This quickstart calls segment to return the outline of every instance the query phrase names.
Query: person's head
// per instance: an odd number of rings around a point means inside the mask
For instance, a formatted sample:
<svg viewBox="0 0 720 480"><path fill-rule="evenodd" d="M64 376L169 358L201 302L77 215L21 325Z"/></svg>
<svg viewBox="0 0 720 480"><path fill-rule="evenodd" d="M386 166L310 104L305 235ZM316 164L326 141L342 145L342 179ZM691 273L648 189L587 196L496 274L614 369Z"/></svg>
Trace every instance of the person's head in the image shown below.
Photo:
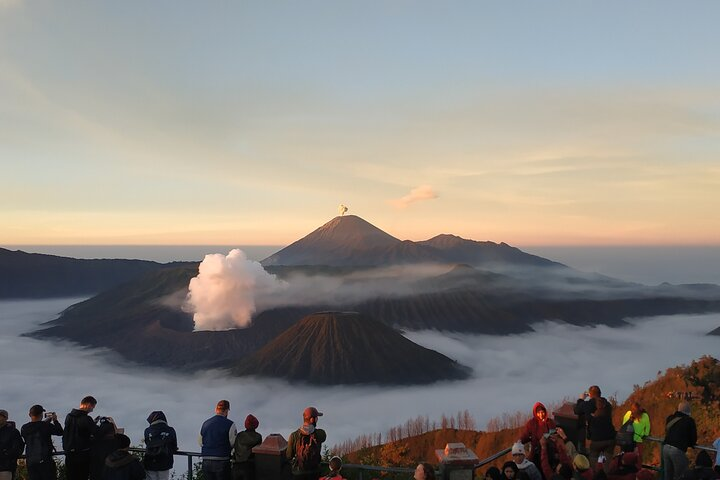
<svg viewBox="0 0 720 480"><path fill-rule="evenodd" d="M227 417L230 410L230 402L227 400L220 400L217 404L215 410L216 415L221 415Z"/></svg>
<svg viewBox="0 0 720 480"><path fill-rule="evenodd" d="M535 418L542 422L544 422L547 418L547 411L545 405L540 402L538 402L534 405L533 410L533 414Z"/></svg>
<svg viewBox="0 0 720 480"><path fill-rule="evenodd" d="M42 418L45 411L45 409L40 405L37 404L30 407L29 412L29 417L30 417L32 421L40 421Z"/></svg>
<svg viewBox="0 0 720 480"><path fill-rule="evenodd" d="M709 468L713 466L713 462L710 456L707 451L701 450L696 457L695 463L696 467L707 467Z"/></svg>
<svg viewBox="0 0 720 480"><path fill-rule="evenodd" d="M250 431L254 431L258 428L259 424L259 420L254 416L252 414L248 414L244 422L244 426L246 430Z"/></svg>
<svg viewBox="0 0 720 480"><path fill-rule="evenodd" d="M414 475L414 480L435 480L435 473L433 467L428 463L424 462L417 465Z"/></svg>
<svg viewBox="0 0 720 480"><path fill-rule="evenodd" d="M690 414L691 416L691 410L690 403L685 401L678 403L677 411L689 416Z"/></svg>
<svg viewBox="0 0 720 480"><path fill-rule="evenodd" d="M501 480L502 476L502 473L501 473L499 468L492 466L486 471L485 476L485 480Z"/></svg>
<svg viewBox="0 0 720 480"><path fill-rule="evenodd" d="M513 461L508 461L503 464L502 471L503 475L506 480L514 480L518 470L517 464Z"/></svg>
<svg viewBox="0 0 720 480"><path fill-rule="evenodd" d="M577 454L573 459L573 468L579 472L583 472L589 469L590 465L589 461L587 457L581 454Z"/></svg>
<svg viewBox="0 0 720 480"><path fill-rule="evenodd" d="M165 412L159 411L152 411L147 418L147 422L150 424L160 421L167 423L167 419L164 413Z"/></svg>
<svg viewBox="0 0 720 480"><path fill-rule="evenodd" d="M595 385L589 387L588 392L589 396L592 398L600 397L601 395L601 390L599 386Z"/></svg>
<svg viewBox="0 0 720 480"><path fill-rule="evenodd" d="M0 428L4 427L7 423L7 421L9 417L9 415L7 411L3 409L0 409Z"/></svg>
<svg viewBox="0 0 720 480"><path fill-rule="evenodd" d="M113 422L109 417L100 417L98 420L98 430L96 436L99 437L113 437L116 433L116 426Z"/></svg>
<svg viewBox="0 0 720 480"><path fill-rule="evenodd" d="M637 420L641 419L642 415L645 411L638 402L633 402L630 408L632 418Z"/></svg>
<svg viewBox="0 0 720 480"><path fill-rule="evenodd" d="M333 456L330 460L329 465L330 470L334 473L339 473L342 467L342 462L341 458L337 456Z"/></svg>
<svg viewBox="0 0 720 480"><path fill-rule="evenodd" d="M523 444L519 442L517 442L512 445L511 453L513 461L517 464L521 464L525 458L525 452Z"/></svg>
<svg viewBox="0 0 720 480"><path fill-rule="evenodd" d="M573 477L573 470L571 466L565 463L559 463L557 468L557 472L563 479L567 480L571 480Z"/></svg>
<svg viewBox="0 0 720 480"><path fill-rule="evenodd" d="M131 442L129 437L123 434L115 434L115 439L117 443L119 451L120 450L128 450L130 446Z"/></svg>
<svg viewBox="0 0 720 480"><path fill-rule="evenodd" d="M80 403L79 410L84 411L88 413L92 413L98 402L93 396L87 396L82 399Z"/></svg>
<svg viewBox="0 0 720 480"><path fill-rule="evenodd" d="M316 407L306 407L303 412L303 420L304 424L308 425L312 424L313 425L317 425L317 420L319 416L323 416L323 413L318 411Z"/></svg>

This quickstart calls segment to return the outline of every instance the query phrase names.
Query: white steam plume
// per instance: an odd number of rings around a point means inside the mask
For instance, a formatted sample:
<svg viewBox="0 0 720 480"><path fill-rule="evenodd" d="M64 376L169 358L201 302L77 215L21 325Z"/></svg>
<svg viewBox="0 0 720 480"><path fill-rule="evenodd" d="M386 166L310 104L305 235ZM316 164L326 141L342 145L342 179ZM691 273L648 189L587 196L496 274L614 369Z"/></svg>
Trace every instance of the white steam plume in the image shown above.
<svg viewBox="0 0 720 480"><path fill-rule="evenodd" d="M348 207L343 204L340 204L338 208L339 215L342 216L348 211Z"/></svg>
<svg viewBox="0 0 720 480"><path fill-rule="evenodd" d="M285 289L285 283L265 271L259 262L248 260L244 252L234 248L227 256L220 254L207 254L199 267L199 275L191 279L185 308L194 314L195 331L206 330L224 330L249 327L256 309L256 296L268 296Z"/></svg>

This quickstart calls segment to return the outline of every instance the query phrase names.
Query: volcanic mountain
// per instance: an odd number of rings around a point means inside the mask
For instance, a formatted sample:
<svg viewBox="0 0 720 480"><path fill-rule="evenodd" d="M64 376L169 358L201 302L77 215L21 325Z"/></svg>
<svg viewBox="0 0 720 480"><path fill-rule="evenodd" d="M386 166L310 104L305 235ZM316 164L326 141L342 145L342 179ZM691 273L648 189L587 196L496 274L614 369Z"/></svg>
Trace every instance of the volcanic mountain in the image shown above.
<svg viewBox="0 0 720 480"><path fill-rule="evenodd" d="M404 337L397 331L375 320L355 312L322 312L307 316L233 369L234 374L279 377L294 381L304 381L317 384L416 384L431 383L435 381L466 378L470 371L465 367L437 352L418 345Z"/></svg>
<svg viewBox="0 0 720 480"><path fill-rule="evenodd" d="M139 277L148 272L169 266L150 261L115 259L79 259L42 254L27 253L0 248L0 298L41 298L79 296L94 294Z"/></svg>

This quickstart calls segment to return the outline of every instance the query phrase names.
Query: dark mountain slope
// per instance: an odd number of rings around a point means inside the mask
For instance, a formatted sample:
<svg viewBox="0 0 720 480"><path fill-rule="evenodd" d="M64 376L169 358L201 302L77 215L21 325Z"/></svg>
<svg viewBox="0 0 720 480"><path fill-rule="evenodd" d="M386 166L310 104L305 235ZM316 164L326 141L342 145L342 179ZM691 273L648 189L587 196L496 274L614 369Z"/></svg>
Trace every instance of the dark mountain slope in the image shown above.
<svg viewBox="0 0 720 480"><path fill-rule="evenodd" d="M168 267L152 261L110 259L100 259L94 260L78 259L41 254L34 254L0 248L0 298L40 298L78 296L94 294L112 287L139 277L147 272Z"/></svg>
<svg viewBox="0 0 720 480"><path fill-rule="evenodd" d="M469 372L443 355L415 344L393 329L366 316L353 312L323 312L307 316L250 357L240 363L232 372L241 375L253 375L277 377L320 384L354 384L363 383L386 384L415 384L468 377Z"/></svg>

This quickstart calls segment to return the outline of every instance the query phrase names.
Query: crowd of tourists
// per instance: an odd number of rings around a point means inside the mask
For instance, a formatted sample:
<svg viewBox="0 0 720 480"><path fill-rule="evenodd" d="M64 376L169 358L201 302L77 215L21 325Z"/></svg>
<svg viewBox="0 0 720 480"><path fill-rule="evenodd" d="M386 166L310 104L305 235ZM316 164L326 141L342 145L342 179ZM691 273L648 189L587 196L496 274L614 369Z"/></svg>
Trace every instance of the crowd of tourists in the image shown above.
<svg viewBox="0 0 720 480"><path fill-rule="evenodd" d="M60 423L55 412L48 412L40 405L33 405L29 410L30 421L18 429L5 410L0 410L0 480L14 480L19 458L24 454L29 480L56 480L57 474L53 436L62 437L62 447L65 457L65 472L67 480L169 480L178 446L176 433L163 411L152 411L147 418L148 426L144 432L144 451L141 459L130 452L131 440L111 417L91 416L98 402L93 396L87 396L65 416L64 425ZM253 448L261 444L264 438L257 432L259 420L251 414L246 416L242 432L229 417L230 402L221 399L216 405L214 414L201 425L199 438L202 460L202 472L205 480L254 480L256 476ZM324 415L314 407L307 407L303 412L303 424L290 435L286 455L294 480L318 480L321 476L322 445L327 436L324 430L317 428L318 417ZM329 463L329 473L322 478L328 480L344 480L341 474L342 462L339 457L332 457Z"/></svg>
<svg viewBox="0 0 720 480"><path fill-rule="evenodd" d="M19 429L9 419L8 412L0 409L0 480L14 480L18 459L24 454L29 480L55 480L57 476L52 436L61 436L67 480L169 480L178 446L176 432L162 411L152 411L147 418L148 426L144 432L144 451L141 460L130 452L131 441L110 417L90 417L98 402L93 396L87 396L65 416L64 425L59 422L56 412L48 412L40 405L33 405L29 410L30 421ZM505 463L502 468L492 467L486 471L485 480L655 480L655 472L642 466L645 439L650 433L650 415L636 402L623 416L622 424L616 430L612 420L612 404L602 395L599 386L592 386L575 402L574 411L585 428L585 434L573 442L548 414L547 408L539 402L534 405L531 416L511 450L512 460ZM252 414L246 415L242 432L229 417L230 403L226 399L216 403L214 414L201 425L199 438L202 460L202 470L205 480L254 480L257 476L253 448L262 444L263 438L258 432L259 420ZM720 480L720 455L713 461L707 451L700 451L691 467L686 451L697 444L697 431L689 402L681 401L676 412L666 418L662 456L665 480ZM321 478L322 445L327 439L326 432L316 426L322 414L314 406L303 410L303 424L289 436L286 457L294 480L317 480ZM429 463L419 463L414 473L414 480L435 480L435 470ZM322 478L329 480L343 480L341 458L333 457L329 462L329 473ZM720 448L719 438L713 445Z"/></svg>
<svg viewBox="0 0 720 480"><path fill-rule="evenodd" d="M643 467L642 459L646 437L650 434L650 419L648 413L636 401L623 416L622 424L616 429L612 419L612 405L602 394L599 386L592 386L577 399L573 409L585 431L574 443L568 438L567 433L550 418L545 406L538 402L533 407L532 416L511 448L512 460L505 463L502 468L492 467L486 471L486 480L655 480L655 471ZM695 459L695 464L691 466L687 456L688 450L697 444L697 431L695 422L691 415L691 405L686 401L681 401L677 407L677 411L666 418L662 453L664 480L720 480L720 454L713 460L706 450L700 450ZM720 445L719 438L714 444L716 450Z"/></svg>

